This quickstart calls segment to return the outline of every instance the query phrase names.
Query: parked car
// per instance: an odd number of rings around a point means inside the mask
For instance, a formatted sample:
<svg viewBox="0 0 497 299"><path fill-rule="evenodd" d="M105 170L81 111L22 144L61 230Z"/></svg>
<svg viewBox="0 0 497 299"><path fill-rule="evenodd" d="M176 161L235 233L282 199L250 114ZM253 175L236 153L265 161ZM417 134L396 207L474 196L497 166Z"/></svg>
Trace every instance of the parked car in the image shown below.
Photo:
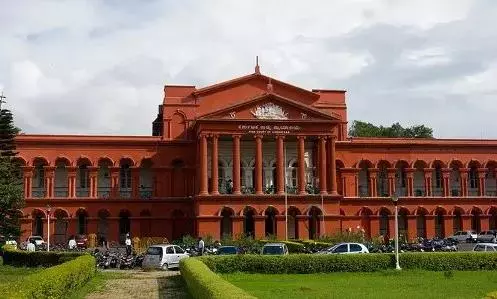
<svg viewBox="0 0 497 299"><path fill-rule="evenodd" d="M78 248L82 248L86 249L88 245L88 239L86 235L80 234L78 235L76 235L75 238L76 244Z"/></svg>
<svg viewBox="0 0 497 299"><path fill-rule="evenodd" d="M288 255L289 253L287 246L283 243L267 243L269 244L265 244L262 249L262 255Z"/></svg>
<svg viewBox="0 0 497 299"><path fill-rule="evenodd" d="M166 270L179 267L179 262L181 259L189 257L185 250L183 250L180 246L167 244L168 245L153 245L148 248L143 261L142 267L147 268L160 268Z"/></svg>
<svg viewBox="0 0 497 299"><path fill-rule="evenodd" d="M476 245L475 245L473 249L473 251L488 252L496 252L497 250L497 244L491 243L480 243Z"/></svg>
<svg viewBox="0 0 497 299"><path fill-rule="evenodd" d="M497 231L493 230L488 230L490 231L483 231L478 234L477 238L477 242L493 243L497 243L496 242Z"/></svg>
<svg viewBox="0 0 497 299"><path fill-rule="evenodd" d="M28 243L34 243L35 246L37 250L43 249L44 251L46 244L43 238L44 237L38 236L29 236L27 240Z"/></svg>
<svg viewBox="0 0 497 299"><path fill-rule="evenodd" d="M369 251L365 245L360 243L340 243L331 247L326 250L318 252L318 253L323 254L354 254L365 253L369 253Z"/></svg>
<svg viewBox="0 0 497 299"><path fill-rule="evenodd" d="M447 237L450 239L455 240L459 242L466 242L470 243L472 242L476 242L478 236L476 232L471 230L467 230L469 231L459 231L455 232L453 236Z"/></svg>
<svg viewBox="0 0 497 299"><path fill-rule="evenodd" d="M222 246L217 249L217 255L234 255L238 254L238 248L234 246Z"/></svg>

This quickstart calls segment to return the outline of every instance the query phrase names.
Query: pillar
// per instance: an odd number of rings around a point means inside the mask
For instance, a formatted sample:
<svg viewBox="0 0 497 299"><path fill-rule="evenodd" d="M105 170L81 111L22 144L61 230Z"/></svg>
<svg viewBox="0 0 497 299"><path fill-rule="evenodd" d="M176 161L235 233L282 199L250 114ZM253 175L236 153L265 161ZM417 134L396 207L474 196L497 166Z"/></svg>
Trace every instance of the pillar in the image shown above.
<svg viewBox="0 0 497 299"><path fill-rule="evenodd" d="M461 230L471 230L471 221L472 215L464 214L466 215L461 215L462 221L462 226Z"/></svg>
<svg viewBox="0 0 497 299"><path fill-rule="evenodd" d="M328 159L329 161L328 166L329 164L329 187L331 195L337 195L336 171L336 157L335 146L336 136L331 136L329 139Z"/></svg>
<svg viewBox="0 0 497 299"><path fill-rule="evenodd" d="M254 237L256 239L264 239L265 237L265 216L259 215L254 215L254 230L255 228Z"/></svg>
<svg viewBox="0 0 497 299"><path fill-rule="evenodd" d="M435 236L435 219L434 215L427 215L429 214L425 215L426 229L426 235L428 239L434 238Z"/></svg>
<svg viewBox="0 0 497 299"><path fill-rule="evenodd" d="M233 238L237 238L237 236L239 236L244 232L243 225L244 217L242 216L232 216L232 226Z"/></svg>
<svg viewBox="0 0 497 299"><path fill-rule="evenodd" d="M140 189L140 168L138 167L132 167L131 169L132 193L131 195L133 199L136 199L140 197L139 191Z"/></svg>
<svg viewBox="0 0 497 299"><path fill-rule="evenodd" d="M285 227L286 221L286 216L284 215L276 215L275 217L276 221L277 231L277 239L280 240L285 240L286 238L286 231Z"/></svg>
<svg viewBox="0 0 497 299"><path fill-rule="evenodd" d="M277 150L276 154L277 164L277 194L282 195L285 193L285 167L284 162L285 164L284 141L284 136L276 136L276 144Z"/></svg>
<svg viewBox="0 0 497 299"><path fill-rule="evenodd" d="M468 196L468 175L469 169L467 168L461 168L459 169L460 175L461 193L462 193L461 196L466 197Z"/></svg>
<svg viewBox="0 0 497 299"><path fill-rule="evenodd" d="M208 168L207 164L207 139L206 135L202 134L201 136L200 134L200 188L199 195L204 196L204 195L208 195L208 176L207 172Z"/></svg>
<svg viewBox="0 0 497 299"><path fill-rule="evenodd" d="M110 197L115 198L119 197L119 179L120 167L115 166L109 168L111 175L111 192Z"/></svg>
<svg viewBox="0 0 497 299"><path fill-rule="evenodd" d="M425 192L425 196L433 196L432 193L432 176L434 169L432 168L425 168L424 171L424 182Z"/></svg>
<svg viewBox="0 0 497 299"><path fill-rule="evenodd" d="M397 171L397 169L395 168L388 168L388 174L387 172L388 182L388 190L389 196L393 196L396 192L395 176Z"/></svg>
<svg viewBox="0 0 497 299"><path fill-rule="evenodd" d="M446 197L447 197L451 196L450 185L450 174L452 170L449 168L445 168L443 169L442 169L443 187L443 196Z"/></svg>
<svg viewBox="0 0 497 299"><path fill-rule="evenodd" d="M298 227L298 238L302 240L304 240L309 239L308 220L308 216L306 215L297 215L296 219Z"/></svg>
<svg viewBox="0 0 497 299"><path fill-rule="evenodd" d="M51 166L44 166L45 176L45 198L53 198L54 196L54 181L55 171L55 167Z"/></svg>
<svg viewBox="0 0 497 299"><path fill-rule="evenodd" d="M407 183L407 196L409 197L413 197L414 195L413 189L414 179L414 173L416 169L414 168L408 168L406 169Z"/></svg>
<svg viewBox="0 0 497 299"><path fill-rule="evenodd" d="M374 238L380 235L380 225L379 216L377 215L371 215L369 216L370 220L370 228L371 238Z"/></svg>
<svg viewBox="0 0 497 299"><path fill-rule="evenodd" d="M89 171L90 188L89 193L89 197L92 198L97 198L98 196L98 167L89 167L88 171Z"/></svg>
<svg viewBox="0 0 497 299"><path fill-rule="evenodd" d="M453 215L450 215L446 214L443 216L444 222L444 229L445 235L446 237L452 235L454 231L453 226Z"/></svg>
<svg viewBox="0 0 497 299"><path fill-rule="evenodd" d="M25 166L21 168L23 169L23 175L24 193L24 197L27 198L31 198L32 196L32 187L33 167Z"/></svg>
<svg viewBox="0 0 497 299"><path fill-rule="evenodd" d="M486 196L486 175L488 171L488 169L486 168L478 168L479 189L479 196Z"/></svg>
<svg viewBox="0 0 497 299"><path fill-rule="evenodd" d="M219 191L218 190L219 186L218 169L218 135L214 134L213 136L212 134L212 140L211 161L211 194L214 195L219 195Z"/></svg>
<svg viewBox="0 0 497 299"><path fill-rule="evenodd" d="M298 142L298 192L301 196L302 195L306 194L306 188L305 190L306 185L305 174L305 145L304 140L305 142L305 137L303 136L297 136Z"/></svg>
<svg viewBox="0 0 497 299"><path fill-rule="evenodd" d="M256 185L256 194L258 195L262 195L263 193L263 166L262 145L262 136L260 135L255 135L256 147L255 163Z"/></svg>
<svg viewBox="0 0 497 299"><path fill-rule="evenodd" d="M378 197L377 192L377 176L379 169L377 168L370 168L369 171L369 184L370 188L369 195L372 197Z"/></svg>
<svg viewBox="0 0 497 299"><path fill-rule="evenodd" d="M319 140L320 166L319 166L320 194L326 195L327 193L327 184L326 179L327 181L326 170L326 155L327 157L326 148L326 140L324 137L320 137Z"/></svg>
<svg viewBox="0 0 497 299"><path fill-rule="evenodd" d="M76 196L76 177L77 169L79 168L75 167L71 166L72 167L68 167L68 189L69 187L68 193L68 197L71 198L75 198Z"/></svg>
<svg viewBox="0 0 497 299"><path fill-rule="evenodd" d="M482 214L481 213L479 217L480 219L480 231L485 231L489 230L489 223L490 215Z"/></svg>
<svg viewBox="0 0 497 299"><path fill-rule="evenodd" d="M240 171L241 158L240 155L240 140L241 136L239 135L233 135L233 175L232 173L233 181L233 194L238 195L242 194L241 193L240 182L241 184Z"/></svg>
<svg viewBox="0 0 497 299"><path fill-rule="evenodd" d="M409 215L407 216L408 234L408 241L413 240L417 238L417 216L415 215Z"/></svg>

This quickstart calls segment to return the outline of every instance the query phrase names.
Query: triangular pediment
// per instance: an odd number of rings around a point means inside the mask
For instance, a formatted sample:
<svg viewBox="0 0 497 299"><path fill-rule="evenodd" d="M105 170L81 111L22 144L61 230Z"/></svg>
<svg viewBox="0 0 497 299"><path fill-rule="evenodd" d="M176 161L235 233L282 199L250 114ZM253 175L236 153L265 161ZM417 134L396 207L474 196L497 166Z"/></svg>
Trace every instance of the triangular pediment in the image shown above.
<svg viewBox="0 0 497 299"><path fill-rule="evenodd" d="M234 105L229 106L214 112L202 116L198 119L205 119L214 120L216 119L249 120L329 120L329 121L338 120L338 118L327 114L317 109L287 98L271 93L265 93L263 94L246 100Z"/></svg>

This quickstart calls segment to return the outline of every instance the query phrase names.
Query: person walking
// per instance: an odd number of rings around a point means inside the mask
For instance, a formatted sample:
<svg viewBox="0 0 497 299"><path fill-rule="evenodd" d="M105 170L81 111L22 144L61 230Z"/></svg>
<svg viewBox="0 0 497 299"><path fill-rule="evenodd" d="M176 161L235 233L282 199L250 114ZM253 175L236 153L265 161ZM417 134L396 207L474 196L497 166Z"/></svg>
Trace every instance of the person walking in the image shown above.
<svg viewBox="0 0 497 299"><path fill-rule="evenodd" d="M132 243L129 233L126 236L125 244L126 246L126 252L127 256L131 255L132 253Z"/></svg>
<svg viewBox="0 0 497 299"><path fill-rule="evenodd" d="M205 248L205 244L201 236L200 238L199 236L198 241L198 255L201 256L203 255Z"/></svg>

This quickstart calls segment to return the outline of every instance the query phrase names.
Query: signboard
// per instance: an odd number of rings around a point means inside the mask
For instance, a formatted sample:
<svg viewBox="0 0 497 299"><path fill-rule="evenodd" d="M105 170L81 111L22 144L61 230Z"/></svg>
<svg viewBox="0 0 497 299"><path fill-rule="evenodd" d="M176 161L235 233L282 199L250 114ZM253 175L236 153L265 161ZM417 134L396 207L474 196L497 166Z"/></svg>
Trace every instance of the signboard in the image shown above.
<svg viewBox="0 0 497 299"><path fill-rule="evenodd" d="M294 133L303 129L297 125L238 125L238 129L248 134L269 135L283 135L287 134Z"/></svg>

